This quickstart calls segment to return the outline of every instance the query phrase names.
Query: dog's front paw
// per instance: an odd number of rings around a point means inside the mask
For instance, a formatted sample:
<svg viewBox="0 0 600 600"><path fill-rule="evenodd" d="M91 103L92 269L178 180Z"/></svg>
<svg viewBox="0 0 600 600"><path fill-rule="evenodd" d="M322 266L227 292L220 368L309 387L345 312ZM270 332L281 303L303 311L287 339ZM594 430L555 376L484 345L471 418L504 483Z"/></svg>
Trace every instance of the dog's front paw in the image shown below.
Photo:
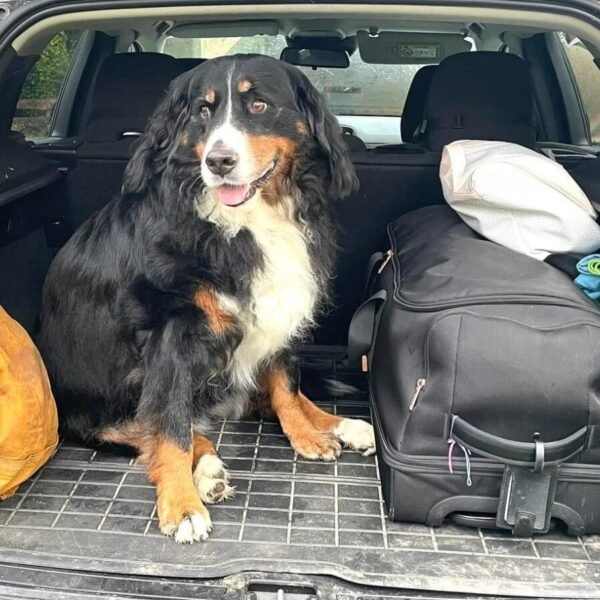
<svg viewBox="0 0 600 600"><path fill-rule="evenodd" d="M288 436L293 449L302 457L313 460L319 460L334 461L341 453L341 444L330 434L322 433L314 429L292 436Z"/></svg>
<svg viewBox="0 0 600 600"><path fill-rule="evenodd" d="M199 460L193 475L195 485L199 495L203 501L211 504L218 503L233 497L235 490L229 483L229 476L220 458L214 454L205 454Z"/></svg>
<svg viewBox="0 0 600 600"><path fill-rule="evenodd" d="M360 452L365 456L372 455L375 451L375 437L372 425L362 420L354 419L344 418L336 427L333 431L334 436L341 441L343 445L352 449Z"/></svg>
<svg viewBox="0 0 600 600"><path fill-rule="evenodd" d="M195 502L181 503L175 502L171 503L167 502L159 503L158 509L159 523L160 530L163 534L174 537L176 543L192 543L195 541L203 541L207 540L212 527L210 516L206 508L199 499Z"/></svg>

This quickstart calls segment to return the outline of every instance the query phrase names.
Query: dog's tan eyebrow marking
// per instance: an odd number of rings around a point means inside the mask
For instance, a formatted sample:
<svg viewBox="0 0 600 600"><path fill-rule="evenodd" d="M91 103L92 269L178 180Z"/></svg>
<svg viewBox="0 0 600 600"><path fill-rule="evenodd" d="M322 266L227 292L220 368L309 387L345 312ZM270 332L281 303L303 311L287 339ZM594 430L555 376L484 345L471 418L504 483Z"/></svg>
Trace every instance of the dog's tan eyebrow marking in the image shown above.
<svg viewBox="0 0 600 600"><path fill-rule="evenodd" d="M212 89L208 89L204 95L204 98L208 103L213 104L215 101L215 96L216 98L215 91Z"/></svg>
<svg viewBox="0 0 600 600"><path fill-rule="evenodd" d="M246 79L240 79L237 84L237 88L238 92L242 93L246 93L247 92L251 89L253 85L252 82Z"/></svg>

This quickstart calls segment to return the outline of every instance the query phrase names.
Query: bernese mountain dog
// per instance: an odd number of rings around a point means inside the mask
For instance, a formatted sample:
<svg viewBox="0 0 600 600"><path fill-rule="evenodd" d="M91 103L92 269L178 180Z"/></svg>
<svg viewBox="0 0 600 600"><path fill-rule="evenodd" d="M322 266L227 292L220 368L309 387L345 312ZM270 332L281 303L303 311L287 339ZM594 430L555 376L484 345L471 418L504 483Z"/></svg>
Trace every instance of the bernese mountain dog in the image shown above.
<svg viewBox="0 0 600 600"><path fill-rule="evenodd" d="M231 497L229 477L211 442L203 435L213 418L235 418L261 403L274 412L295 451L305 458L334 460L344 446L367 453L374 452L374 432L367 422L332 415L320 409L299 391L298 362L294 352L328 299L335 253L334 228L329 206L332 200L348 196L358 183L336 120L303 72L282 62L260 55L238 55L210 60L175 79L151 119L125 171L122 194L85 222L54 259L45 284L39 345L49 371L65 431L89 441L125 444L135 448L156 488L159 529L180 543L206 539L212 526L206 504Z"/></svg>

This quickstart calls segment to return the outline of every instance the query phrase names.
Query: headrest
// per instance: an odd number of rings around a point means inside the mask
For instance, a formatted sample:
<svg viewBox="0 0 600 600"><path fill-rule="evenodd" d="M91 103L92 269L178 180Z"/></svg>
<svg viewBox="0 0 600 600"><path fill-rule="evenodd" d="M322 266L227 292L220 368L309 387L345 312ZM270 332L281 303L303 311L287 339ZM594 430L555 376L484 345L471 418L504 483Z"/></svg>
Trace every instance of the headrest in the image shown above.
<svg viewBox="0 0 600 600"><path fill-rule="evenodd" d="M517 55L484 51L463 53L450 56L440 63L433 75L425 107L425 140L431 150L441 151L444 146L454 141L469 139L512 142L528 147L534 147L536 138L534 122L532 87L528 67Z"/></svg>
<svg viewBox="0 0 600 600"><path fill-rule="evenodd" d="M198 58L178 58L177 61L181 73L185 72L194 68L205 62L208 59Z"/></svg>
<svg viewBox="0 0 600 600"><path fill-rule="evenodd" d="M103 142L117 141L125 137L136 137L143 132L148 119L161 99L171 81L182 72L176 59L167 55L156 53L123 53L109 56L100 68L93 91L90 115L83 136L84 141Z"/></svg>
<svg viewBox="0 0 600 600"><path fill-rule="evenodd" d="M438 66L435 65L429 65L423 67L416 72L409 88L405 102L401 120L401 138L404 143L410 143L418 141L418 134L422 124L425 104L428 94L433 75Z"/></svg>

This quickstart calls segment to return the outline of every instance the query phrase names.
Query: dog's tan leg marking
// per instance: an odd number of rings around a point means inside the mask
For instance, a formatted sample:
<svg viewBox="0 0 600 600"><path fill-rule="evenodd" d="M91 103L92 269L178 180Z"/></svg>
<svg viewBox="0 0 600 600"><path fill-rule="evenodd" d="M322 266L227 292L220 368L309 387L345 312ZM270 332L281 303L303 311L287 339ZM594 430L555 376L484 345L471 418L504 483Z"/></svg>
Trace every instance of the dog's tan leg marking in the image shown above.
<svg viewBox="0 0 600 600"><path fill-rule="evenodd" d="M229 475L211 442L201 434L194 432L193 437L193 478L196 489L201 499L207 503L216 503L221 502L230 498L234 495L234 488L228 484L230 480Z"/></svg>
<svg viewBox="0 0 600 600"><path fill-rule="evenodd" d="M290 390L289 379L283 370L273 370L265 376L265 385L269 394L271 406L279 421L294 450L303 457L310 459L334 460L341 453L341 446L337 440L326 431L317 429L306 414L302 407L301 395Z"/></svg>
<svg viewBox="0 0 600 600"><path fill-rule="evenodd" d="M320 431L326 432L331 434L345 446L357 451L362 452L366 456L375 453L375 440L373 428L370 424L362 420L339 417L326 412L319 408L303 394L299 393L299 399L302 410L311 422L314 427Z"/></svg>
<svg viewBox="0 0 600 600"><path fill-rule="evenodd" d="M157 488L157 505L159 520L159 526L162 533L173 536L178 543L192 543L193 541L206 540L212 527L211 521L208 511L200 499L192 477L192 469L193 453L192 449L183 450L177 445L169 441L159 438L156 443L156 447L149 459L148 470L150 480L154 482Z"/></svg>
<svg viewBox="0 0 600 600"><path fill-rule="evenodd" d="M192 478L193 448L183 449L175 443L165 439L151 430L132 421L121 426L109 428L101 432L97 437L103 441L128 445L137 449L139 453L138 461L147 466L149 478L156 486L159 527L163 534L173 536L178 543L189 543L207 539L212 526L208 511L201 500Z"/></svg>

